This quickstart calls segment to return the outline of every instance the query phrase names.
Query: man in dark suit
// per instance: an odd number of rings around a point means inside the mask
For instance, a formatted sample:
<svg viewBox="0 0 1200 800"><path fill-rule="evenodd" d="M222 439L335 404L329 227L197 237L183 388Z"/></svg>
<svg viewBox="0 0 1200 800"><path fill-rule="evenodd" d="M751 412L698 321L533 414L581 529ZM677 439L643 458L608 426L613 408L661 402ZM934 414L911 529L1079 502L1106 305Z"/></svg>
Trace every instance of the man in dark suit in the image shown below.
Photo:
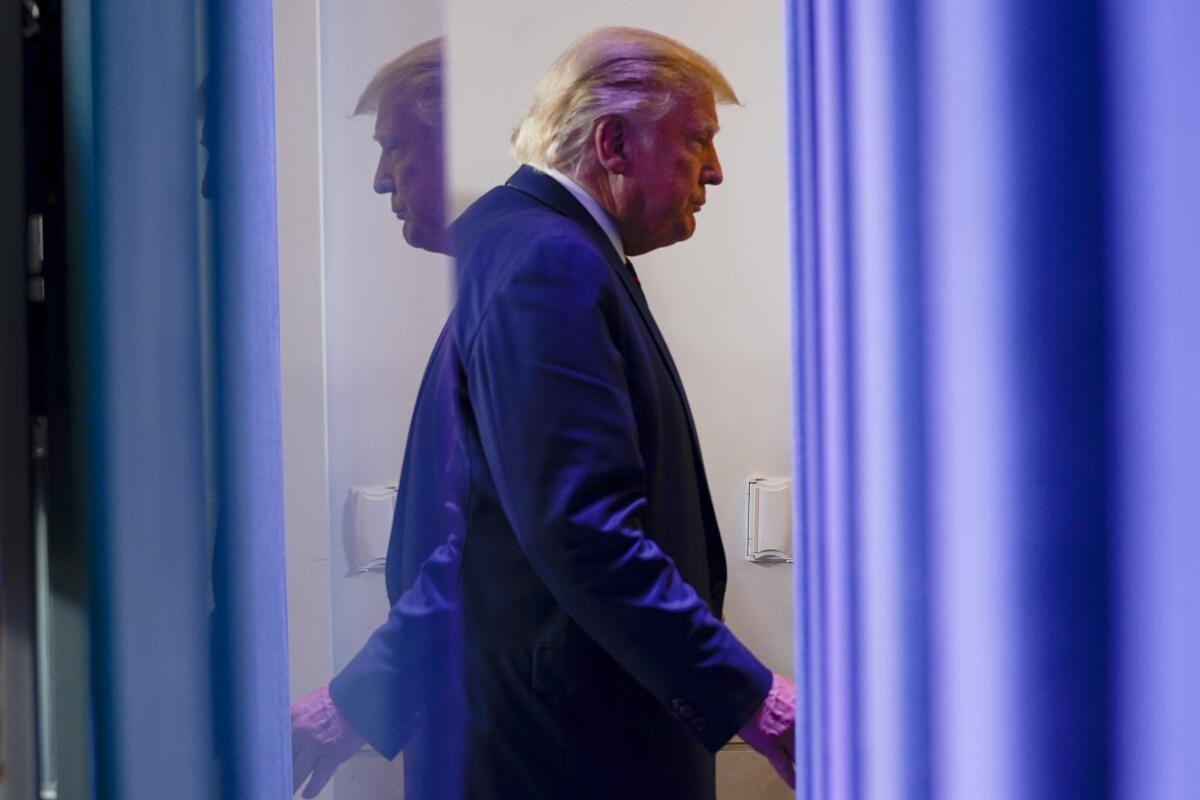
<svg viewBox="0 0 1200 800"><path fill-rule="evenodd" d="M457 389L455 444L461 492L454 497L464 531L447 557L459 568L462 671L467 710L461 734L465 795L477 798L713 798L715 751L738 732L792 781L794 693L789 682L760 664L720 620L726 582L724 557L693 423L678 374L627 258L689 238L708 188L723 179L713 140L718 128L715 101L737 102L726 80L707 59L671 39L635 29L603 29L576 41L551 68L514 140L514 153L527 165L468 209L452 228L460 275L459 298L449 325ZM387 674L389 659L412 658L397 647L419 614L395 612L335 684L329 713L340 726L362 730L368 740L393 738L367 695L385 696L384 685L367 677Z"/></svg>

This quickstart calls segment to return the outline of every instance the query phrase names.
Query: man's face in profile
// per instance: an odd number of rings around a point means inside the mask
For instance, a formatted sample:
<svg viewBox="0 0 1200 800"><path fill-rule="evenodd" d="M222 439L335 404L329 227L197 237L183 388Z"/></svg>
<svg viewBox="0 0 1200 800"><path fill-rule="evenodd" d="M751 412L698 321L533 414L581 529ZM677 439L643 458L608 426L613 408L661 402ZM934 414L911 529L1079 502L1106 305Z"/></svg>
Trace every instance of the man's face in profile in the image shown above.
<svg viewBox="0 0 1200 800"><path fill-rule="evenodd" d="M719 127L714 101L711 92L697 97L679 97L673 110L660 120L631 126L625 148L629 157L620 192L616 198L621 231L629 255L636 255L689 238L695 230L695 217L706 200L706 186L722 183L723 173L713 140Z"/></svg>
<svg viewBox="0 0 1200 800"><path fill-rule="evenodd" d="M376 193L390 195L392 212L404 223L403 232L406 241L412 246L436 252L446 252L446 227L444 193L443 146L440 125L430 126L421 120L413 103L385 96L381 101L375 124L375 137L381 148L380 158L374 178L373 187Z"/></svg>

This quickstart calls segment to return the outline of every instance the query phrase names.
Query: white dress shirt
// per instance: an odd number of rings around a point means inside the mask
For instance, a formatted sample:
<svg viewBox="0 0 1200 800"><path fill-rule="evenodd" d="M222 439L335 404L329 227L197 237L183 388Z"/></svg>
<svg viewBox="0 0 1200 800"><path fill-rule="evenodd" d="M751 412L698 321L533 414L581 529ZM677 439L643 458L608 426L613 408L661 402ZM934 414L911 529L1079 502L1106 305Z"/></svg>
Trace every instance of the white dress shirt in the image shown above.
<svg viewBox="0 0 1200 800"><path fill-rule="evenodd" d="M614 221L608 214L586 190L569 177L555 169L547 167L536 167L541 171L554 179L577 199L595 220L608 237L621 261L625 263L626 257L623 244Z"/></svg>

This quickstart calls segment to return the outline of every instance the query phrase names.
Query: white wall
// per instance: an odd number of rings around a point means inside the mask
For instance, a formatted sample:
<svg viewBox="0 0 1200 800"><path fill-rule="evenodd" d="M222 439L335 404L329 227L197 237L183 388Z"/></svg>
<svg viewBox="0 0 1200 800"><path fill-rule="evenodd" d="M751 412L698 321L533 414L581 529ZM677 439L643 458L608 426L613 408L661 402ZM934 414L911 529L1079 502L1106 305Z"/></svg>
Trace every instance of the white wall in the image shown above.
<svg viewBox="0 0 1200 800"><path fill-rule="evenodd" d="M323 274L320 181L319 68L317 0L289 0L275 3L274 15L280 312L280 341L289 640L290 691L294 700L327 680L330 661L330 594L325 370Z"/></svg>
<svg viewBox="0 0 1200 800"><path fill-rule="evenodd" d="M731 571L726 614L732 629L775 671L792 674L792 567L745 563L745 479L752 475L790 474L790 412L789 283L785 165L786 134L782 5L755 1L734 6L715 0L611 0L605 3L562 0L448 0L449 66L449 166L453 199L459 211L471 199L506 178L517 166L507 153L508 138L526 110L533 88L550 63L574 38L602 25L635 25L673 36L713 59L730 80L745 106L719 108L722 130L716 141L726 181L711 191L692 240L635 259L643 285L683 377L697 424Z"/></svg>

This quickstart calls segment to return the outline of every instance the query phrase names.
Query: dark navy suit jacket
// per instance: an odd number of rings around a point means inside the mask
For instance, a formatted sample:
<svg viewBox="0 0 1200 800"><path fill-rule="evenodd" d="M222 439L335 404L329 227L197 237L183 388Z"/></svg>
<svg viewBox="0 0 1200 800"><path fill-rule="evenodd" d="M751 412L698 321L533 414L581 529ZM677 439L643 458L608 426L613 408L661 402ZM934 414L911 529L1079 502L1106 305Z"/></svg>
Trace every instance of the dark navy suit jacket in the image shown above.
<svg viewBox="0 0 1200 800"><path fill-rule="evenodd" d="M553 179L525 166L508 181L473 204L454 225L460 277L458 301L439 348L453 352L433 383L452 383L455 458L436 453L425 466L406 458L406 467L456 475L451 503L461 516L461 533L439 546L426 567L413 571L393 548L388 575L415 572L412 593L443 599L453 593L429 588L458 568L456 646L419 630L438 615L426 613L406 592L392 597L394 613L332 686L335 701L355 726L384 707L400 718L413 693L396 684L411 679L414 662L440 659L436 648L451 647L466 704L459 741L466 796L473 798L712 798L714 791L714 754L758 708L770 687L771 674L719 621L725 590L725 561L693 423L679 376L630 266L621 261L603 232L583 207ZM360 730L387 755L397 746L382 724L368 723ZM431 509L447 498L424 498ZM397 519L412 513L398 505Z"/></svg>

